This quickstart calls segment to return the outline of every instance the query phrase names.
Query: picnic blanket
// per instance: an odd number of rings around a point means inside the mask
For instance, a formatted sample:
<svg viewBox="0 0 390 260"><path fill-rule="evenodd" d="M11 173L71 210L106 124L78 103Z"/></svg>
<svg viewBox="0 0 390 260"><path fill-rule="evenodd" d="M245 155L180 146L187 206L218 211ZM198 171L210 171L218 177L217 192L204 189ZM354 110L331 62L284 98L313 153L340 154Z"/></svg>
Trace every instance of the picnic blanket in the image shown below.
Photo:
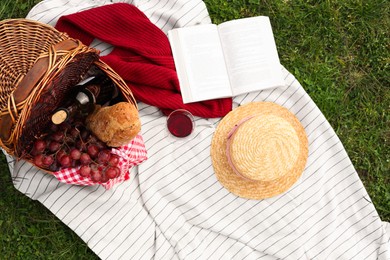
<svg viewBox="0 0 390 260"><path fill-rule="evenodd" d="M142 124L142 133L148 153L148 160L131 170L130 179L108 190L98 186L91 187L68 185L59 182L53 177L38 170L24 161L16 162L8 156L9 166L16 188L31 198L39 201L83 239L101 259L311 259L390 259L390 226L380 219L340 140L322 113L294 76L282 67L285 83L284 87L272 89L234 97L233 103L234 107L253 101L271 101L286 107L297 116L305 128L309 141L309 156L305 171L300 179L288 192L269 199L257 200L242 199L230 193L217 181L211 164L210 153L211 138L221 118L196 118L195 134L191 138L175 142L165 132L166 118L157 107L139 103L139 111ZM198 0L135 0L127 2L136 6L145 13L150 20L165 32L172 28L211 22L205 4ZM110 1L45 0L34 7L29 14L30 18L54 25L59 16L110 3ZM103 50L102 55L111 51L110 46L97 40L91 44Z"/></svg>

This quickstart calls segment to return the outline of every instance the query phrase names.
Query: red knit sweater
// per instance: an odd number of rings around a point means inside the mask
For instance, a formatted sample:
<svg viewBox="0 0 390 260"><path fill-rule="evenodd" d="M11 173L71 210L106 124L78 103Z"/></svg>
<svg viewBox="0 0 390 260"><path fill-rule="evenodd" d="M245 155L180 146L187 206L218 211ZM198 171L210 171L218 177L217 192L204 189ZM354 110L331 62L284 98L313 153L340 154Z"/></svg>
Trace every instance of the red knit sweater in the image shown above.
<svg viewBox="0 0 390 260"><path fill-rule="evenodd" d="M111 53L100 58L117 72L127 83L136 99L143 102L160 108L166 114L173 110L181 108L189 110L194 115L207 118L225 116L232 108L232 99L230 98L183 104L171 49L167 36L146 17L139 9L132 5L124 3L116 3L95 8L61 17L56 25L57 30L68 33L73 38L81 40L84 44L88 45L96 38L113 45L114 49Z"/></svg>

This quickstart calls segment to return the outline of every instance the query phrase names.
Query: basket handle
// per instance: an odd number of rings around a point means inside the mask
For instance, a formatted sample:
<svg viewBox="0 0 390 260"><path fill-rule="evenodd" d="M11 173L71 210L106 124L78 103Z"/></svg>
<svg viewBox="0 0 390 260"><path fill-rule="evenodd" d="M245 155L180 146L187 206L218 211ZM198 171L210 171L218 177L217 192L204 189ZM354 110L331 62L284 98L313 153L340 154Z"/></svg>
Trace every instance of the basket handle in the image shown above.
<svg viewBox="0 0 390 260"><path fill-rule="evenodd" d="M9 95L7 107L0 112L0 138L5 145L10 138L12 127L19 116L19 112L23 109L25 101L30 94L35 90L35 87L48 71L51 66L60 59L62 55L56 55L62 50L68 52L78 47L78 41L71 39L67 39L52 46L50 51L38 57L35 63L25 76L19 81L14 91Z"/></svg>

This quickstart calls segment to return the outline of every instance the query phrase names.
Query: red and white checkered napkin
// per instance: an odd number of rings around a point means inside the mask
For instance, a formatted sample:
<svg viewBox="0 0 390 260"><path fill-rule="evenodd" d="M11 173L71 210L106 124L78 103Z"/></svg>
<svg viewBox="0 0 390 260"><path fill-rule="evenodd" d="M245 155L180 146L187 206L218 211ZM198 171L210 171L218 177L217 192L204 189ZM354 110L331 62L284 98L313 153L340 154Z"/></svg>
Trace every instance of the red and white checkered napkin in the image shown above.
<svg viewBox="0 0 390 260"><path fill-rule="evenodd" d="M63 169L52 174L60 181L69 184L84 185L89 186L99 184L103 186L107 189L110 189L114 184L120 183L129 179L129 169L134 166L139 164L147 159L147 153L142 136L139 133L130 143L124 146L117 148L112 148L111 152L120 156L119 166L121 173L119 177L112 179L105 183L97 182L92 181L90 178L86 178L82 177L79 173L79 168L71 168Z"/></svg>

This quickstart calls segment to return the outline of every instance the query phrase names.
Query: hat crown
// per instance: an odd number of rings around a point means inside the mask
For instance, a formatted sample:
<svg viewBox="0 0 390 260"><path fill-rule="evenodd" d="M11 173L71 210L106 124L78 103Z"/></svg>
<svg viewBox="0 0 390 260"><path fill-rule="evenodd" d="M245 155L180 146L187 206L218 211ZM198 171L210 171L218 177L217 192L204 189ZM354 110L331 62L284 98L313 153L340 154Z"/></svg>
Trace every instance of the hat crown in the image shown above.
<svg viewBox="0 0 390 260"><path fill-rule="evenodd" d="M289 174L299 156L300 150L300 142L294 127L290 123L279 116L270 114L259 114L242 120L235 128L228 138L227 155L229 158L229 163L237 174L247 179L255 181L270 181L275 180Z"/></svg>

